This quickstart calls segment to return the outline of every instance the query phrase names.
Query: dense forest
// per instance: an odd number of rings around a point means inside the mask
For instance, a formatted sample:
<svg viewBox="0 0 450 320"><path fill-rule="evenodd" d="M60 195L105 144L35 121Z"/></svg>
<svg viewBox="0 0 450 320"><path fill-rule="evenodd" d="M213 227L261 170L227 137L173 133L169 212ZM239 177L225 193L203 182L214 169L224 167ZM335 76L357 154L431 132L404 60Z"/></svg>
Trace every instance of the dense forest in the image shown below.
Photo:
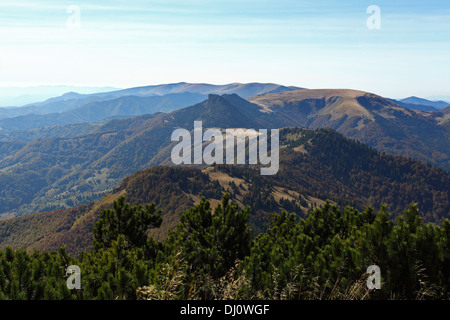
<svg viewBox="0 0 450 320"><path fill-rule="evenodd" d="M342 210L328 202L302 217L285 211L272 213L266 231L254 236L248 224L251 208L243 208L230 200L227 193L213 210L209 201L202 197L199 204L182 213L178 226L162 242L148 236L150 230L160 228L163 216L155 204L133 205L126 202L124 197L119 197L111 207L103 210L93 228L93 250L74 256L67 253L63 246L56 251L28 252L22 249L14 250L8 247L0 252L0 299L267 299L448 299L450 295L450 222L447 218L439 225L423 222L415 205L410 205L402 214L393 219L384 205L377 211L370 207L360 211L349 206ZM381 273L381 289L367 289L367 268L371 265L379 266ZM66 268L74 264L80 268L81 282L80 289L68 289Z"/></svg>

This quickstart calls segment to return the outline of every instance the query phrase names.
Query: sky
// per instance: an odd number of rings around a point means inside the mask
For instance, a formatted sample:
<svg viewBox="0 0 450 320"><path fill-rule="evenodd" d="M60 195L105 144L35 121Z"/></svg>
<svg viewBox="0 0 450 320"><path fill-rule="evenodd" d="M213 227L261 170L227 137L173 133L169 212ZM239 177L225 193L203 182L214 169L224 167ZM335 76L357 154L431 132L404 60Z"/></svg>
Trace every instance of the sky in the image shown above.
<svg viewBox="0 0 450 320"><path fill-rule="evenodd" d="M187 82L222 84L236 82L269 82L308 88L347 88L367 91L393 98L403 98L409 96L450 96L450 0L407 0L343 0L339 1L301 0L185 0L129 0L125 1L113 0L80 1L0 0L0 87L51 85L61 85L123 88L166 83ZM370 10L374 4L379 11Z"/></svg>

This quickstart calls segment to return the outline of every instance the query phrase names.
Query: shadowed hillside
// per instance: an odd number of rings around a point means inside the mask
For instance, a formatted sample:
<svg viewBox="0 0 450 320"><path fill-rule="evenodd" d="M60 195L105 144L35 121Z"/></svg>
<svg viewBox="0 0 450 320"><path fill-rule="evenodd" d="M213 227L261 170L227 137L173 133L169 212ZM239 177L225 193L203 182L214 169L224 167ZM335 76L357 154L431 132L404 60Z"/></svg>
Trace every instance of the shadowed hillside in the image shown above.
<svg viewBox="0 0 450 320"><path fill-rule="evenodd" d="M102 208L108 207L123 194L128 202L135 204L155 202L158 208L163 209L163 223L161 228L150 231L155 238L162 239L177 225L182 212L200 201L202 195L210 200L214 206L219 202L223 193L228 192L233 200L243 206L252 206L249 222L255 234L264 231L270 213L285 210L303 217L311 210L321 205L328 199L341 207L350 205L360 209L370 205L377 209L385 202L393 218L407 208L410 203L415 202L424 221L440 222L444 217L449 217L450 207L448 186L450 182L449 174L443 170L402 157L383 154L359 142L348 139L330 129L311 130L295 128L281 130L280 170L275 176L260 176L258 165L246 166L221 165L208 167L202 170L188 167L167 167L157 166L132 174L95 204L45 213L37 213L25 217L0 221L0 247L11 245L33 249L55 249L63 243L70 252L76 253L91 248L92 228Z"/></svg>

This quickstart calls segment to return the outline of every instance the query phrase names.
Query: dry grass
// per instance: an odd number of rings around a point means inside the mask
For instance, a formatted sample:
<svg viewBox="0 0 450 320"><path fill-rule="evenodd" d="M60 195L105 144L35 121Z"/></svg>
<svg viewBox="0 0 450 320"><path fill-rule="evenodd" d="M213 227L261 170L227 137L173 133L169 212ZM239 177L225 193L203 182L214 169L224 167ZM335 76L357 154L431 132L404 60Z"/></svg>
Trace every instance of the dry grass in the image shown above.
<svg viewBox="0 0 450 320"><path fill-rule="evenodd" d="M278 269L273 267L272 279L273 283L272 289L266 288L261 291L252 289L251 280L244 271L239 272L238 261L235 265L226 275L217 280L207 277L195 281L196 286L189 287L188 300L199 299L199 292L208 292L208 300L236 300L241 299L244 292L244 299L255 300L364 300L371 299L371 295L377 290L368 290L367 283L368 274L362 274L359 280L347 284L339 273L335 280L330 278L325 280L326 285L320 285L323 281L317 276L311 276L299 265L293 268L288 276L288 281L282 278ZM185 290L184 285L186 274L182 266L181 260L178 254L173 265L168 264L162 268L158 283L148 286L137 289L138 300L165 300L176 299ZM441 288L430 283L423 267L418 261L415 266L420 289L416 293L415 300L420 300L436 298ZM404 297L392 295L390 299L398 300Z"/></svg>
<svg viewBox="0 0 450 320"><path fill-rule="evenodd" d="M442 289L438 286L429 283L428 278L428 277L425 273L425 268L423 268L421 263L419 262L421 261L416 261L415 266L417 276L420 288L417 292L415 300L423 300L433 298L435 298Z"/></svg>
<svg viewBox="0 0 450 320"><path fill-rule="evenodd" d="M186 279L186 273L182 264L181 253L177 253L173 264L166 263L164 267L162 267L158 280L155 284L138 288L137 291L137 300L175 300L184 290L184 286ZM191 300L196 299L196 290L192 286L187 298Z"/></svg>

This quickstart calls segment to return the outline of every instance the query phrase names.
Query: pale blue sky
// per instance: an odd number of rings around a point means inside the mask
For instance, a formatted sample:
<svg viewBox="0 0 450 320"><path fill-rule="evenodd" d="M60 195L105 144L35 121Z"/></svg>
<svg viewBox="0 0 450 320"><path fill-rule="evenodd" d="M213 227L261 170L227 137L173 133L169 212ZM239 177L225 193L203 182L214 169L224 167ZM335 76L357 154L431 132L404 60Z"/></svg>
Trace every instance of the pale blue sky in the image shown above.
<svg viewBox="0 0 450 320"><path fill-rule="evenodd" d="M0 0L0 86L13 86L62 84L66 85L127 87L184 81L222 84L233 82L270 82L312 88L350 88L364 90L391 97L450 95L450 0L415 1L375 0L323 1L207 0L172 1L168 0L148 1L137 0L73 1ZM369 5L378 5L381 10L381 30L367 29L366 21L370 15L365 11ZM80 10L80 28L69 28L66 21L73 15L67 12L68 6L77 6Z"/></svg>

